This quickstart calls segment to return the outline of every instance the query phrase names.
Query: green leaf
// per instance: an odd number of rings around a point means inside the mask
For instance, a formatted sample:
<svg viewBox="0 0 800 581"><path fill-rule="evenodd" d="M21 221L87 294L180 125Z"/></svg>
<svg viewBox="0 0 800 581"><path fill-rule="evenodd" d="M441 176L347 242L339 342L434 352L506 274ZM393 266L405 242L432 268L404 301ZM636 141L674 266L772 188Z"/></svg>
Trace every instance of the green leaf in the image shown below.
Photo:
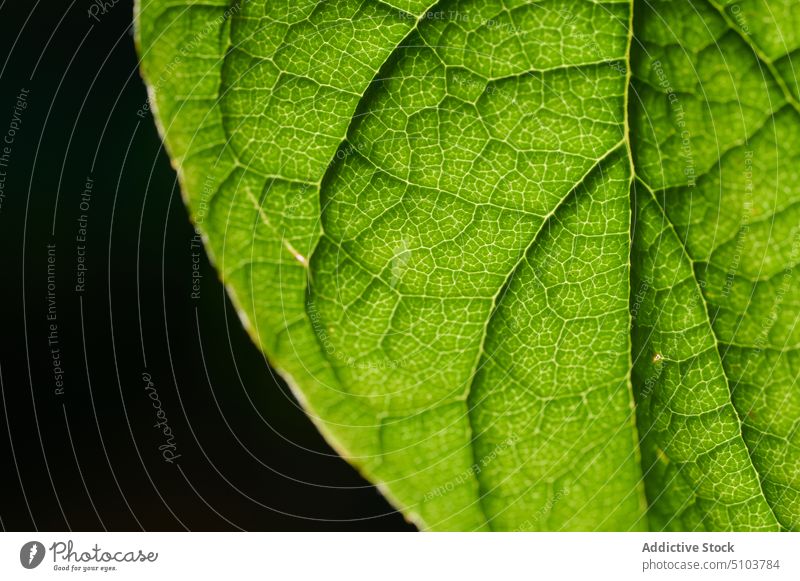
<svg viewBox="0 0 800 581"><path fill-rule="evenodd" d="M418 526L436 530L767 530L800 528L800 326L800 290L794 270L800 256L799 87L790 56L800 48L800 3L792 0L645 2L414 1L142 0L137 7L137 42L154 109L194 220L248 330L330 442Z"/></svg>

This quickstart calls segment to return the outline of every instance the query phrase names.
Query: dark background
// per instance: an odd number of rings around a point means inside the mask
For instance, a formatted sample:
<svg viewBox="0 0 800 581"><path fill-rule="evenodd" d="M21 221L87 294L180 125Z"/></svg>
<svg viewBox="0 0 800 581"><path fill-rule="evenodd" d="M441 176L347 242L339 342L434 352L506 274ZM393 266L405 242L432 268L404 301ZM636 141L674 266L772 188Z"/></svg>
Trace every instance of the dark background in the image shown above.
<svg viewBox="0 0 800 581"><path fill-rule="evenodd" d="M137 116L147 99L132 41L132 0L107 1L96 22L88 17L89 0L0 0L0 142L9 134L18 93L28 89L27 106L12 137L0 212L0 334L0 527L4 530L394 530L411 528L374 489L330 449L246 335L215 274L203 255L200 300L190 300L192 278L191 229L176 181L150 115ZM175 438L177 461L165 462L158 447L163 441L142 375L149 373ZM85 290L77 293L78 215L87 214ZM48 303L48 244L55 244L54 258L53 303ZM63 394L56 391L53 349L63 370ZM79 208L87 177L94 181L88 208ZM55 342L49 342L50 324L56 324Z"/></svg>

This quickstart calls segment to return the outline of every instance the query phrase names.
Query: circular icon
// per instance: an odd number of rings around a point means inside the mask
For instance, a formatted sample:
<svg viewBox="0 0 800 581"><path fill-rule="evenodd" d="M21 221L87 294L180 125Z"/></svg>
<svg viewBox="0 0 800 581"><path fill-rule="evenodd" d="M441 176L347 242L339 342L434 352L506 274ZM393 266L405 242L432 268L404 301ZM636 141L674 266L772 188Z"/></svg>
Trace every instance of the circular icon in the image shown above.
<svg viewBox="0 0 800 581"><path fill-rule="evenodd" d="M20 561L23 567L27 569L33 569L40 565L44 558L46 550L43 544L36 541L30 541L23 545L20 551Z"/></svg>

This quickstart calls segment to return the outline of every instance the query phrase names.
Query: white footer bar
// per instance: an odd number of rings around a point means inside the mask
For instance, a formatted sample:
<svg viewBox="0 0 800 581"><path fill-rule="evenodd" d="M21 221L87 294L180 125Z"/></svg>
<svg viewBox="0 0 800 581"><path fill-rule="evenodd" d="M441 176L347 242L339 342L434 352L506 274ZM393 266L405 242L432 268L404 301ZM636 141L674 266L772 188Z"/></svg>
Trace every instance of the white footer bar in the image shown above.
<svg viewBox="0 0 800 581"><path fill-rule="evenodd" d="M0 533L0 579L148 579L223 579L234 581L253 579L318 579L328 581L416 580L501 581L573 578L622 580L639 579L800 580L800 533L351 533Z"/></svg>

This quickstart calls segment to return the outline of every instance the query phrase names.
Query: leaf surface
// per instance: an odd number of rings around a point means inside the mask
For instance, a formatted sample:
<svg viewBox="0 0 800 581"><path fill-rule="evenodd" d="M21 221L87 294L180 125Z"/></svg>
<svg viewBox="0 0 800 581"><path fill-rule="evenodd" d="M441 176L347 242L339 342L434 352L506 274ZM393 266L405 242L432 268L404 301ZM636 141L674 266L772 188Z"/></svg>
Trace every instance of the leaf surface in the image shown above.
<svg viewBox="0 0 800 581"><path fill-rule="evenodd" d="M250 334L287 381L328 440L421 528L448 530L798 529L800 521L798 312L800 295L792 270L800 252L797 158L798 89L790 57L800 44L800 14L794 2L649 2L469 1L449 2L185 1L143 0L137 8L137 41L154 108L195 222Z"/></svg>

